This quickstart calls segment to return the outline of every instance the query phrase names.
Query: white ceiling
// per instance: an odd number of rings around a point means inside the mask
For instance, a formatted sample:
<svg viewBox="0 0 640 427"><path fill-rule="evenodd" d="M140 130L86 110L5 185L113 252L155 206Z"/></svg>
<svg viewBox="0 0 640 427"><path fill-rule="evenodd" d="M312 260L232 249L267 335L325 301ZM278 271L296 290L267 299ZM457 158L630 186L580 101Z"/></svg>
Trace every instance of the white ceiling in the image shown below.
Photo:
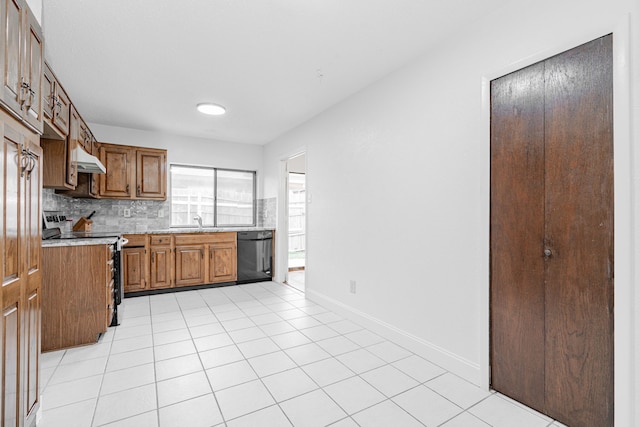
<svg viewBox="0 0 640 427"><path fill-rule="evenodd" d="M43 0L43 24L47 60L87 122L235 142L264 144L391 72L508 0ZM203 116L194 109L199 102L213 102L227 106L228 114L219 117Z"/></svg>

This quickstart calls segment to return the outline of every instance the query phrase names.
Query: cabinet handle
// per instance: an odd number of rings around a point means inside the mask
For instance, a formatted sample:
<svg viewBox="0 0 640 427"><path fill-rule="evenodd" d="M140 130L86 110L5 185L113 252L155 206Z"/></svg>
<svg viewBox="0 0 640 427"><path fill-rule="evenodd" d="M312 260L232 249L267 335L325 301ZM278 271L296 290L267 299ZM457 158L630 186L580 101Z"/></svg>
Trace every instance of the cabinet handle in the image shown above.
<svg viewBox="0 0 640 427"><path fill-rule="evenodd" d="M204 249L200 248L202 249L200 249L201 255L202 260L204 257Z"/></svg>
<svg viewBox="0 0 640 427"><path fill-rule="evenodd" d="M25 98L24 94L26 90L30 88L28 83L24 81L24 77L21 77L20 91L18 95L18 101L20 102L21 108L22 109L25 105Z"/></svg>
<svg viewBox="0 0 640 427"><path fill-rule="evenodd" d="M137 195L140 195L141 189L140 185L138 185L137 188Z"/></svg>
<svg viewBox="0 0 640 427"><path fill-rule="evenodd" d="M129 194L130 188L129 184L127 184L126 187L126 193Z"/></svg>

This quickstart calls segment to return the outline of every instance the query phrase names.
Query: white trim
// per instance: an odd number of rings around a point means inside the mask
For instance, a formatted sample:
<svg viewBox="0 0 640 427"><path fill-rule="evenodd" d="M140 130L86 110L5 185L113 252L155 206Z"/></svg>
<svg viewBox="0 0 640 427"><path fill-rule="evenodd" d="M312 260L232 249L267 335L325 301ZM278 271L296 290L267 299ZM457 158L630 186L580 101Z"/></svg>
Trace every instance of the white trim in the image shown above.
<svg viewBox="0 0 640 427"><path fill-rule="evenodd" d="M307 169L308 162L307 149L303 146L288 153L280 157L279 162L279 175L276 220L275 262L274 281L284 284L288 277L288 238L278 238L278 235L284 236L288 236L288 170L287 163L289 159L305 154L305 169ZM305 227L308 231L308 220L309 214L305 219ZM307 245L305 256L308 256L308 238ZM308 271L305 266L305 276ZM308 211L308 205L304 208ZM306 184L308 190L308 180Z"/></svg>
<svg viewBox="0 0 640 427"><path fill-rule="evenodd" d="M287 205L287 159L281 159L279 165L279 176L277 206L277 210L276 215L277 219L276 226L276 245L275 243L276 258L274 280L281 283L285 283L287 279L288 263L288 241L287 237L288 233L288 219L286 214L287 210L286 203Z"/></svg>
<svg viewBox="0 0 640 427"><path fill-rule="evenodd" d="M476 383L480 378L480 370L478 365L445 349L409 333L392 325L327 296L314 290L306 289L306 298L336 312L408 350L453 373Z"/></svg>
<svg viewBox="0 0 640 427"><path fill-rule="evenodd" d="M575 33L568 39L549 49L527 57L482 76L482 112L484 131L485 165L487 169L486 194L489 195L490 141L490 104L489 81L531 65L607 34L613 33L614 124L614 275L615 279L614 290L615 307L614 316L614 334L615 372L614 384L615 406L614 410L615 426L634 426L634 393L633 320L634 304L633 297L634 245L632 151L630 105L630 16L626 14L616 22L586 29L581 33ZM482 256L486 260L483 270L484 278L479 299L481 309L479 319L481 338L478 359L480 363L480 385L488 390L490 377L489 366L489 309L489 201L487 197L481 217L487 226Z"/></svg>

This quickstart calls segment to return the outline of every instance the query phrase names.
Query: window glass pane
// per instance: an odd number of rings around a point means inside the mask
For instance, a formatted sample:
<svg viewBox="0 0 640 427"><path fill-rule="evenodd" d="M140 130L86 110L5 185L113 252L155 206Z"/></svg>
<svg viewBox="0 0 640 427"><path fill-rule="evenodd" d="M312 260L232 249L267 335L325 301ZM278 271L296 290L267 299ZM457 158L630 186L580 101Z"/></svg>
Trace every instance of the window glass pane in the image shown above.
<svg viewBox="0 0 640 427"><path fill-rule="evenodd" d="M217 226L232 225L254 225L254 190L255 172L224 170L217 170Z"/></svg>
<svg viewBox="0 0 640 427"><path fill-rule="evenodd" d="M194 219L195 215L200 215L204 226L214 226L214 169L171 165L171 226L196 226L197 222Z"/></svg>

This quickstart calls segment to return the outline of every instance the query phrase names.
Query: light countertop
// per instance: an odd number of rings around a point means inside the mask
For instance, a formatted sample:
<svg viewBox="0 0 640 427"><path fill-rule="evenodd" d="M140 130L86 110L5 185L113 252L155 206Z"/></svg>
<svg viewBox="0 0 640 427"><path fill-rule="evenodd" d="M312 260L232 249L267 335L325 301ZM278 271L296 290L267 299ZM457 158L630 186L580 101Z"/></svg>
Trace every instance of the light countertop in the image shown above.
<svg viewBox="0 0 640 427"><path fill-rule="evenodd" d="M58 239L42 240L42 248L53 247L81 246L92 245L100 245L115 244L119 237L102 237L100 238L87 238L65 239Z"/></svg>
<svg viewBox="0 0 640 427"><path fill-rule="evenodd" d="M190 227L186 228L173 228L154 230L140 231L124 232L121 234L172 234L205 233L228 232L258 231L273 231L273 228L257 227L206 227L199 229L196 227Z"/></svg>

